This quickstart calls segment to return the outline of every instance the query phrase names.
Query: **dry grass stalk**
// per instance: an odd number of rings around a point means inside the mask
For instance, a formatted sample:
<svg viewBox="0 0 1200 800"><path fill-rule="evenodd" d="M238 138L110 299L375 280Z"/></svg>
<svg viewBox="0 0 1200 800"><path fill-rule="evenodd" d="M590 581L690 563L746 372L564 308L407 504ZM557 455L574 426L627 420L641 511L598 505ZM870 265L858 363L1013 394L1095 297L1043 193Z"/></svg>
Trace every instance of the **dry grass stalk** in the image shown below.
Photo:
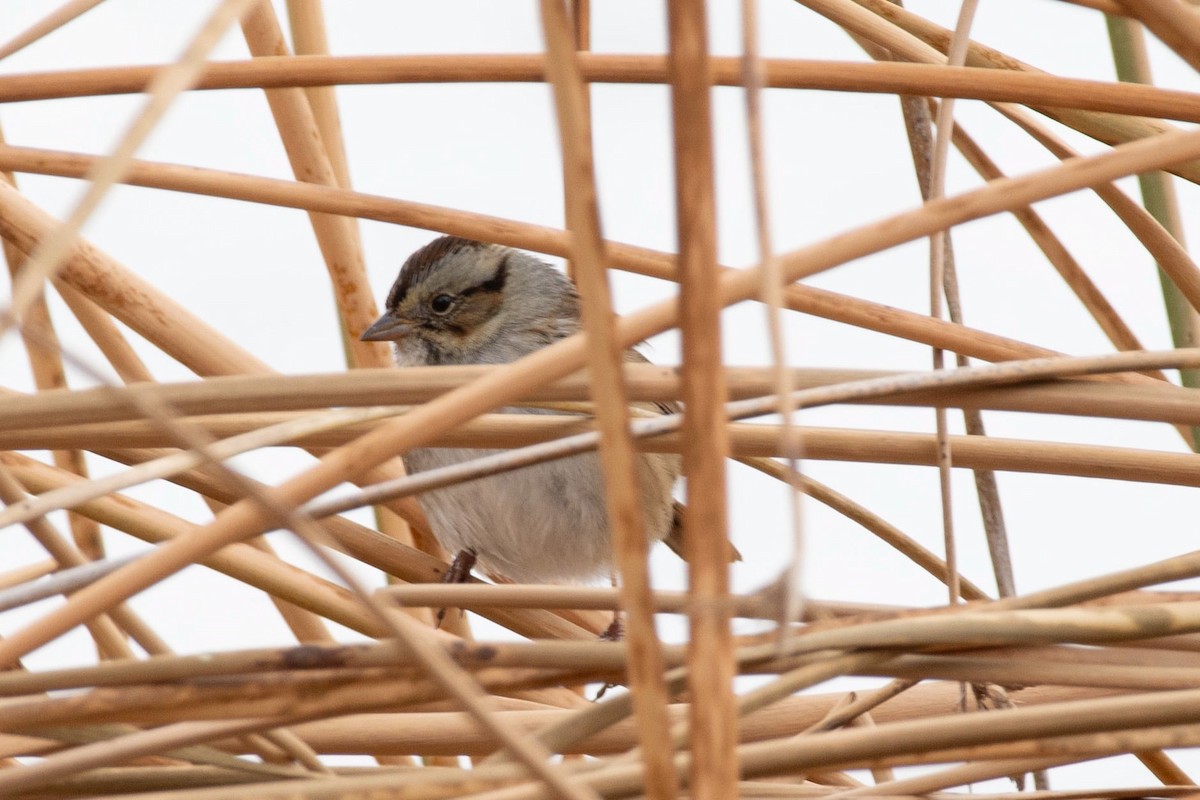
<svg viewBox="0 0 1200 800"><path fill-rule="evenodd" d="M622 371L623 348L617 343L600 221L585 86L578 67L570 23L562 0L542 0L540 10L547 49L547 81L553 85L562 148L567 227L571 234L571 264L580 295L584 330L590 343L588 366L595 393L600 457L605 476L605 505L611 528L615 566L619 573L626 631L630 652L627 679L642 732L648 795L657 800L670 800L678 791L671 763L672 751L668 746L667 693L662 677L664 666L652 612L647 533L637 479L638 467L630 429L627 394Z"/></svg>
<svg viewBox="0 0 1200 800"><path fill-rule="evenodd" d="M734 672L730 616L724 601L729 591L725 462L729 447L724 421L725 389L721 365L720 310L724 304L718 291L714 162L708 36L704 2L672 0L668 4L669 60L675 157L679 293L677 316L683 339L683 473L687 483L687 504L683 517L691 607L689 611L689 660L705 670L692 669L689 684L693 697L690 725L690 792L702 800L729 797L739 774L731 747L736 738L732 677Z"/></svg>

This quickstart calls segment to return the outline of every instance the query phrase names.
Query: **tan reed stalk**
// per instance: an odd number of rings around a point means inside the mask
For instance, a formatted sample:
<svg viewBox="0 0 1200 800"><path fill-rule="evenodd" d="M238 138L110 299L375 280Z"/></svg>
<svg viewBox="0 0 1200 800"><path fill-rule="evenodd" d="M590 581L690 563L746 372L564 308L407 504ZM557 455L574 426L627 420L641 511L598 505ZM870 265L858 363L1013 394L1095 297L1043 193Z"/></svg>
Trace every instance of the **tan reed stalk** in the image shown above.
<svg viewBox="0 0 1200 800"><path fill-rule="evenodd" d="M19 511L21 517L30 518L61 508L68 508L91 499L157 479L166 478L202 465L205 458L193 452L183 451L165 457L142 463L126 471L53 492L42 493L37 498L23 503L17 508L0 511L0 528L7 524L6 517L15 517L14 510ZM340 426L348 423L379 418L388 414L390 410L364 409L360 410L336 410L291 420L280 425L257 429L246 434L214 443L211 449L213 454L222 459L227 459L242 453L292 440L294 436Z"/></svg>
<svg viewBox="0 0 1200 800"><path fill-rule="evenodd" d="M758 45L758 0L742 0L743 81L745 90L747 133L751 171L755 234L759 258L764 267L761 296L766 306L767 335L775 370L774 381L784 438L788 448L783 479L789 486L789 508L791 520L792 555L783 577L785 600L780 606L781 621L798 617L803 603L801 557L804 547L799 459L802 455L802 442L793 437L792 374L787 368L787 352L783 338L782 315L784 286L770 232L771 218L768 201L762 114L762 92L765 69Z"/></svg>
<svg viewBox="0 0 1200 800"><path fill-rule="evenodd" d="M127 383L154 382L152 374L107 313L83 294L57 279L54 283L55 289L121 380Z"/></svg>
<svg viewBox="0 0 1200 800"><path fill-rule="evenodd" d="M949 768L929 776L919 776L892 782L883 786L865 787L862 792L868 794L876 792L889 796L894 792L901 796L922 796L927 792L971 784L995 778L1006 777L1073 763L1079 759L1067 757L1043 757L1031 759L1008 759L971 764ZM850 792L844 792L834 796L855 796ZM856 795L861 790L853 790Z"/></svg>
<svg viewBox="0 0 1200 800"><path fill-rule="evenodd" d="M1133 753L1164 785L1195 785L1195 781L1185 772L1168 756L1162 750L1156 751L1141 751Z"/></svg>
<svg viewBox="0 0 1200 800"><path fill-rule="evenodd" d="M1015 581L998 483L995 472L977 469L973 474L977 498L998 592L1001 596L1015 594ZM930 105L933 101L909 96L901 96L900 103L919 189L924 200L928 200L933 187L935 146ZM931 242L935 253L944 260L942 283L949 319L958 325L963 323L962 303L953 242L948 231ZM966 431L971 436L987 436L983 415L977 410L963 409L963 420ZM859 38L858 42L872 58L888 60L891 54ZM969 358L959 352L955 357L955 364L961 368L970 366ZM954 120L950 132L952 139L961 129Z"/></svg>
<svg viewBox="0 0 1200 800"><path fill-rule="evenodd" d="M1064 2L1083 7L1102 11L1107 14L1118 15L1126 15L1128 14L1123 3L1118 0L1064 0Z"/></svg>
<svg viewBox="0 0 1200 800"><path fill-rule="evenodd" d="M793 479L799 490L826 506L856 522L939 580L949 585L949 576L946 563L906 534L866 508L811 477L801 475ZM764 473L780 479L787 466L772 458L753 457L738 460ZM988 595L969 580L960 576L958 582L961 597L965 600L985 599ZM781 429L781 436L787 438L788 432ZM794 619L795 615L789 614L787 619Z"/></svg>
<svg viewBox="0 0 1200 800"><path fill-rule="evenodd" d="M236 545L215 556L207 565L341 624L368 633L374 630L346 598L344 590L331 586L292 566ZM417 581L437 579L444 564L421 552L346 520L336 518L326 522L326 530L339 546L354 556L403 579ZM156 509L122 498L99 498L79 507L80 512L93 516L100 522L150 542L163 542L171 536L185 533L195 527ZM490 615L496 621L524 635L572 639L592 635L557 616L533 613L515 614ZM0 454L0 461L36 491L44 491L62 487L79 480L14 453ZM207 493L232 502L235 498L208 488Z"/></svg>
<svg viewBox="0 0 1200 800"><path fill-rule="evenodd" d="M948 602L952 606L958 602L960 591L951 486L952 453L949 440L947 410L944 406L934 408L937 445L937 454L944 548L947 573ZM953 115L954 98L943 98L939 105L936 120L936 131L930 162L931 171L923 193L927 202L939 200L945 196L946 163L955 122ZM948 230L934 231L929 238L930 244L929 292L931 317L942 318L948 286L952 286L953 262L949 265L951 279L947 277L948 244ZM947 66L960 66L964 63L970 30L978 4L975 0L964 0L959 9L958 20L952 37L947 44ZM935 347L931 353L935 372L944 369L944 350ZM1005 565L996 564L997 575L1006 575ZM1009 585L1003 586L1004 593L1011 593L1011 575ZM992 552L996 553L1001 542L994 542ZM957 304L957 298L952 295L950 301ZM998 531L990 529L989 534L998 535ZM981 503L985 495L980 492ZM983 426L980 419L977 427Z"/></svg>
<svg viewBox="0 0 1200 800"><path fill-rule="evenodd" d="M39 391L66 387L66 378L57 338L44 296L31 304L21 331L22 342L29 362L35 385ZM103 558L103 544L98 527L93 522L71 513L68 518L73 540L89 558ZM54 450L51 455L55 465L85 477L89 474L81 450ZM8 241L4 241L2 250L10 279L14 283L25 260L23 254ZM16 177L10 173L3 173L0 178L16 188ZM0 145L5 140L0 129Z"/></svg>
<svg viewBox="0 0 1200 800"><path fill-rule="evenodd" d="M440 688L418 675L420 665L410 669L308 670L293 674L252 675L226 679L215 684L164 686L153 685L94 689L76 698L15 698L6 703L5 728L13 732L32 732L68 723L89 725L129 721L139 724L158 725L180 720L215 721L232 717L263 717L263 730L285 724L280 715L299 721L343 714L402 710L408 706L452 699ZM485 667L472 673L480 685L495 691L553 685L564 680L607 677L614 671L589 668L572 670L495 668ZM492 731L480 729L495 744L503 744Z"/></svg>
<svg viewBox="0 0 1200 800"><path fill-rule="evenodd" d="M1041 216L1031 208L1014 209L1013 215L1087 310L1117 350L1138 350L1145 349L1130 328ZM963 129L961 125L956 125L954 132L954 145L986 182L1007 177L979 145Z"/></svg>
<svg viewBox="0 0 1200 800"><path fill-rule="evenodd" d="M371 485L370 490L336 501L314 503L312 510L327 514L377 502L406 508L407 497L417 491L496 473L590 449L599 437L575 417L547 417L528 424L489 414L430 441L435 446L527 447L504 462L471 462L434 481L429 476ZM1191 486L1199 480L1195 460L1186 454L1118 447L996 438L994 443L954 438L966 446L960 466L1026 472L1044 468L1051 473ZM811 455L816 460L871 462L920 465L936 464L927 435L887 431L804 427L816 437ZM119 444L143 447L169 446L171 438L143 423L131 422L105 426L78 426L61 429L19 429L0 436L0 444L15 449L40 449L72 442L131 463L147 460L114 448ZM767 424L732 424L728 426L732 456L744 459L776 457L788 449L781 427ZM270 426L296 424L294 414L189 418L203 430L217 438L251 436ZM372 425L350 425L338 430L296 437L287 443L312 449L342 446L378 428ZM682 449L682 437L676 433L664 433L638 443L640 451L676 453ZM560 434L584 435L591 443L580 443L568 450L558 447ZM21 508L0 512L0 519L13 523L30 515ZM171 479L181 485L198 484L199 474L189 471ZM884 436L878 451L863 450L873 436ZM206 493L228 499L235 496L214 487ZM1029 447L1027 463L1020 458L1021 447ZM71 492L83 497L90 491L82 488ZM781 469L770 468L771 475L782 477ZM38 501L38 508L52 500Z"/></svg>
<svg viewBox="0 0 1200 800"><path fill-rule="evenodd" d="M870 63L764 58L765 87L905 94L1015 102L1038 107L1049 106L1186 121L1200 121L1200 103L1191 92L1050 75L1033 71L1013 71L1010 64L992 64L984 76L979 67L951 67L925 63ZM542 82L545 74L543 55L466 55L302 56L208 63L195 89L274 88L402 83ZM122 66L0 76L0 99L9 102L143 92L159 66ZM612 54L579 52L579 61L588 82L661 84L666 80L666 57L652 54ZM744 82L738 57L712 56L713 85L742 86Z"/></svg>
<svg viewBox="0 0 1200 800"><path fill-rule="evenodd" d="M126 394L142 392L162 399L182 414L230 429L233 422L261 428L297 416L285 409L317 409L333 406L376 406L421 404L498 370L492 366L426 367L321 375L242 375L212 378L202 383L161 384L157 386L43 392L35 398L0 391L0 442L11 443L21 430L35 430L47 437L57 436L50 427L78 427L81 434L100 435L107 429L134 436L151 434L146 424L135 420ZM1072 375L1147 369L1148 360L1140 357L1081 370L1065 358L1057 362L1065 379L1051 383L1011 383L1024 372L1020 364L976 374L976 380L947 382L930 375L868 370L794 369L791 376L797 391L894 378L891 389L819 401L890 405L929 405L1124 418L1195 424L1197 392L1157 381L1134 385L1074 380ZM646 364L625 364L624 369L631 399L643 402L665 402L679 399L679 377L673 369ZM752 367L726 368L731 397L741 400L769 395L773 389L770 371ZM590 382L581 374L528 390L518 402L587 400ZM488 416L485 430L522 429L575 433L586 423L575 416L536 420L517 420ZM1161 367L1186 367L1186 351L1157 355ZM1057 376L1053 371L1027 375L1029 382Z"/></svg>
<svg viewBox="0 0 1200 800"><path fill-rule="evenodd" d="M338 186L349 189L351 184L345 146L335 90L332 86L313 86L307 88L305 93L313 112L323 145ZM324 14L322 4L313 0L287 0L288 19L296 55L328 56L329 50Z"/></svg>
<svg viewBox="0 0 1200 800"><path fill-rule="evenodd" d="M591 45L591 13L590 0L570 0L568 19L574 52L571 62L573 72L580 72L580 57L586 54ZM581 111L575 122L581 129L581 141L591 146L593 141L591 91L590 84L584 84L577 101L581 106ZM564 158L563 187L564 219L568 222L582 211L575 205L581 200L579 193L571 190L569 176ZM547 47L545 76L548 81L554 81L553 74L562 70L562 65L555 65ZM577 280L575 262L568 257L565 266L568 277L573 281Z"/></svg>
<svg viewBox="0 0 1200 800"><path fill-rule="evenodd" d="M1197 16L1194 8L1177 0L1144 0L1136 4L1132 4L1128 9L1129 15L1141 22L1178 55L1195 69L1200 69L1200 36L1196 32Z"/></svg>
<svg viewBox="0 0 1200 800"><path fill-rule="evenodd" d="M704 2L672 0L668 4L669 77L671 86L678 248L677 269L680 279L678 314L683 343L683 470L687 483L687 505L683 514L689 590L693 603L689 615L689 685L693 698L689 720L690 792L700 800L730 797L738 776L732 746L736 739L736 708L733 693L734 665L731 620L724 602L729 593L727 512L724 462L729 448L724 422L725 386L721 370L720 297L716 252L715 185L708 34Z"/></svg>
<svg viewBox="0 0 1200 800"><path fill-rule="evenodd" d="M117 763L140 756L165 752L181 747L245 731L259 730L263 726L260 720L229 720L214 722L187 722L168 725L149 731L139 731L113 740L77 746L61 753L48 756L38 763L15 769L0 771L0 790L11 792L49 786L65 778L94 767ZM306 774L298 771L297 776Z"/></svg>
<svg viewBox="0 0 1200 800"><path fill-rule="evenodd" d="M486 753L497 744L471 724L469 717L460 712L410 712L356 715L295 725L291 729L321 752L352 753L373 749L377 752ZM853 707L838 705L845 697L842 693L794 696L747 716L738 727L742 742L770 741L798 735L810 726L824 723L831 711L836 714ZM957 687L949 683L936 683L918 688L912 701L897 704L898 699L877 707L876 722L880 713L887 722L944 716L953 705ZM600 755L622 754L637 743L639 734L633 720L625 720L569 747L566 752ZM561 710L514 710L502 712L523 730L541 729L576 712ZM1081 701L1111 694L1094 690L1045 687L1028 694L1029 707L1075 698ZM669 709L674 720L684 720L687 712L686 706L674 705Z"/></svg>
<svg viewBox="0 0 1200 800"><path fill-rule="evenodd" d="M578 68L571 26L562 0L541 0L540 12L547 51L547 81L553 86L563 158L563 179L566 196L567 227L571 234L571 262L580 295L583 326L589 346L588 367L596 399L596 418L600 434L599 453L604 475L604 495L625 618L629 646L628 683L642 732L648 796L656 800L671 800L677 791L668 742L667 693L662 677L664 667L660 644L654 625L649 573L647 532L637 480L638 464L629 427L628 401L622 373L623 349L617 342L601 232L586 95L587 89Z"/></svg>
<svg viewBox="0 0 1200 800"><path fill-rule="evenodd" d="M360 341L359 336L378 316L366 273L357 221L351 218L310 213L310 220L328 270L342 325L342 333L350 365L381 367L392 363L384 343ZM294 173L299 180L335 187L339 184L313 111L303 89L266 89L266 96ZM247 44L255 57L287 56L289 52L272 5L259 3L246 14L241 25Z"/></svg>
<svg viewBox="0 0 1200 800"><path fill-rule="evenodd" d="M801 59L764 59L764 83L771 88L794 88L899 93L935 90L938 96L1016 102L1034 106L1053 104L1084 111L1195 121L1200 117L1200 104L1192 93L1159 87L1129 85L1049 75L1044 73L989 70L983 83L978 68L913 63L869 64ZM197 89L308 85L324 80L323 75L338 83L413 82L539 81L545 69L538 55L472 56L415 56L301 58L261 65L244 62L210 63L211 79ZM84 83L83 94L141 92L148 68L130 67L53 74L53 80L36 76L6 76L0 79L0 98L13 93L12 99L37 99L71 93L75 76ZM581 67L590 82L659 84L666 80L667 62L663 56L579 53ZM712 56L713 85L740 86L743 82L738 58Z"/></svg>
<svg viewBox="0 0 1200 800"><path fill-rule="evenodd" d="M104 0L70 0L0 46L0 60L8 57L64 26L83 14L100 4Z"/></svg>
<svg viewBox="0 0 1200 800"><path fill-rule="evenodd" d="M1106 22L1118 80L1149 84L1153 82L1143 28L1132 20L1108 16ZM1183 226L1176 191L1170 176L1157 172L1138 176L1138 183L1146 210L1154 216L1180 245L1184 244ZM1160 275L1165 309L1173 340L1178 347L1197 339L1200 328L1200 318L1180 294L1179 290L1160 268ZM1180 373L1180 382L1186 386L1200 386L1200 373L1185 371ZM1197 440L1197 431L1193 428L1192 439Z"/></svg>
<svg viewBox="0 0 1200 800"><path fill-rule="evenodd" d="M298 94L296 90L281 89L266 93L298 181L303 179L347 189L351 185L335 94L332 87L309 87ZM342 325L343 348L348 365L359 367L390 366L391 360L385 344L359 341L359 334L374 321L377 311L366 275L358 220L309 215L329 272L335 303ZM328 51L321 5L312 0L293 0L287 5L296 49L323 54ZM263 3L242 29L253 54L262 57L286 57L290 55L271 6ZM415 537L404 517L379 506L376 517L380 530L407 544L416 544L434 555L443 555L427 536ZM447 626L465 634L464 620L452 619Z"/></svg>
<svg viewBox="0 0 1200 800"><path fill-rule="evenodd" d="M58 568L57 562L51 559L28 564L0 573L0 589L6 589L34 582L55 572Z"/></svg>
<svg viewBox="0 0 1200 800"><path fill-rule="evenodd" d="M1154 257L1163 271L1183 295L1183 299L1193 310L1200 306L1197 289L1200 285L1200 270L1180 242L1145 210L1112 184L1099 184L1092 189L1113 211L1131 232ZM1076 158L1078 154L1043 126L1039 125L1018 109L1000 106L1000 110L1060 159Z"/></svg>
<svg viewBox="0 0 1200 800"><path fill-rule="evenodd" d="M912 656L895 659L876 669L868 667L859 671L910 680L928 678L978 683L983 682L1010 685L1048 684L1118 688L1150 691L1188 688L1195 685L1196 670L1188 668L1147 669L1143 667L1117 666L1089 664L1085 669L1076 664L1042 663L1021 657L985 658L928 657Z"/></svg>
<svg viewBox="0 0 1200 800"><path fill-rule="evenodd" d="M29 532L57 563L64 566L77 566L86 562L86 557L64 539L49 521L41 517L36 517L24 523ZM122 632L116 625L111 615L103 615L91 621L88 627L102 658L132 658L132 652ZM0 465L0 500L9 505L21 502L25 499L24 485L6 468ZM127 608L121 608L125 614L130 613Z"/></svg>
<svg viewBox="0 0 1200 800"><path fill-rule="evenodd" d="M908 59L930 63L931 50L938 55L950 37L949 31L886 0L811 0L821 3L823 10L839 15L839 19L852 19L870 23L870 30L882 38L873 40L890 49L900 49ZM1165 123L1133 116L1099 114L1070 107L1059 107L1036 104L1034 110L1097 140L1112 145L1130 142L1144 137L1158 135L1175 129ZM967 66L990 68L996 70L1017 70L1040 74L1038 70L994 49L972 42L968 51ZM1194 182L1200 177L1195 164L1174 166L1171 171ZM861 15L850 8L850 4L857 4L875 20L860 20Z"/></svg>

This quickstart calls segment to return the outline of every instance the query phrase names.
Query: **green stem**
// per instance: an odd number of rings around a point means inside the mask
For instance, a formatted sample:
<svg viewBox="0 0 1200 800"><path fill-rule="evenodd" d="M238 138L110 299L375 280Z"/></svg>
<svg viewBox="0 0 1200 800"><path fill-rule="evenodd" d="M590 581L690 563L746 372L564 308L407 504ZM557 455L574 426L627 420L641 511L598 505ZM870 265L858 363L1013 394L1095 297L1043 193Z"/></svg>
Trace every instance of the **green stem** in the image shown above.
<svg viewBox="0 0 1200 800"><path fill-rule="evenodd" d="M1140 24L1128 18L1106 15L1107 27L1118 79L1125 82L1152 83L1142 30ZM1139 175L1138 179L1144 207L1180 244L1184 243L1174 186L1168 174L1157 171ZM1172 339L1176 348L1195 347L1198 341L1196 312L1166 273L1159 267L1159 277ZM1200 387L1200 369L1181 369L1180 376L1182 385L1192 388ZM1200 429L1192 428L1193 449L1200 449Z"/></svg>

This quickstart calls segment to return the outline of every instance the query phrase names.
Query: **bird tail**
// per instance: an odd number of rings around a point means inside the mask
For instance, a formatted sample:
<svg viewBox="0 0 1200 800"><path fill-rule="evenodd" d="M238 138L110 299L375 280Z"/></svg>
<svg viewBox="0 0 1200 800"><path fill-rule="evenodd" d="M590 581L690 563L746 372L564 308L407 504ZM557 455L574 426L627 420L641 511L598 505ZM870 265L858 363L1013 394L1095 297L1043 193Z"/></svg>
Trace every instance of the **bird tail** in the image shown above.
<svg viewBox="0 0 1200 800"><path fill-rule="evenodd" d="M672 521L670 529L663 541L668 547L682 559L686 560L684 542L683 523L682 518L684 506L676 501L673 505ZM734 545L726 539L725 543L728 553L727 557L730 562L742 561L742 556Z"/></svg>

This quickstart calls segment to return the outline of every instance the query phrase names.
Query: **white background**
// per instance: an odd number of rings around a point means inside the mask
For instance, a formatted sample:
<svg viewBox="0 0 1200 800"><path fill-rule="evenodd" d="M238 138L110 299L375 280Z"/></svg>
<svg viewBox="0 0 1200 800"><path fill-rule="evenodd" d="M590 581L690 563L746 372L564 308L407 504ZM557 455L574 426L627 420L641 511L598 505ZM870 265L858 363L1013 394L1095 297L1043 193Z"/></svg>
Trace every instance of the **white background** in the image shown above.
<svg viewBox="0 0 1200 800"><path fill-rule="evenodd" d="M289 374L338 371L344 367L326 274L305 215L297 211L120 186L86 227L86 237L276 369ZM562 225L559 151L549 89L541 85L361 86L338 89L354 189L548 225ZM777 249L787 251L911 208L919 202L897 100L883 95L773 90L765 94L772 228ZM1004 473L999 477L1019 590L1027 592L1191 550L1195 493L1187 488ZM996 217L956 229L954 239L967 324L1065 352L1098 354L1112 348L1011 217ZM605 236L669 251L675 249L669 96L661 86L598 86L593 89L596 153ZM358 2L327 4L329 38L333 54L539 52L543 44L533 2ZM112 0L67 28L0 63L0 74L172 60L213 3ZM261 91L195 92L179 100L140 154L144 158L282 178L292 177ZM264 597L220 575L196 568L134 599L132 604L180 653L287 643L289 635ZM1153 263L1098 200L1081 192L1037 207L1149 348L1170 347ZM944 588L863 531L810 501L806 505L805 588L814 598L923 605L944 602ZM1101 14L1048 0L983 3L974 38L1054 74L1101 79L1114 77ZM143 104L138 96L0 105L0 124L11 144L104 154ZM935 551L942 551L937 476L933 469L812 462L807 472L863 503ZM748 592L770 580L791 553L786 496L773 482L734 465L730 470L731 534L746 560L734 567L734 587ZM715 96L721 262L741 267L756 262L741 90L718 87ZM787 318L789 362L801 365L926 370L931 356L922 346L791 313ZM927 312L927 250L923 241L815 277L812 284L922 313ZM991 413L985 418L991 435L1183 451L1179 436L1168 425ZM794 2L762 0L762 49L771 57L865 60L841 30ZM660 3L595 2L592 48L601 52L662 52L665 48L665 12ZM1049 166L1055 160L979 102L962 101L957 117L1009 175ZM365 221L360 225L372 284L381 299L405 256L436 233ZM969 473L957 472L953 496L962 573L987 589L992 585ZM804 412L801 424L932 431L931 411L840 407ZM725 313L724 348L729 365L769 364L763 309L746 303ZM1055 771L1054 788L1155 783L1130 757ZM65 215L82 191L75 181L22 175L19 185L34 202L56 215ZM741 52L738 3L710 2L712 51L729 56ZM672 284L614 273L618 310L629 311L672 295ZM304 454L276 450L236 462L256 477L276 484L310 462ZM199 523L210 517L200 501L168 486L153 485L129 493ZM30 655L31 669L86 662L91 651L83 634L72 634ZM26 391L33 388L19 340L12 334L0 341L0 386ZM1194 71L1154 43L1153 65L1159 85L1197 90ZM0 531L0 563L5 569L43 557L20 527ZM103 361L56 298L51 303L64 343L105 372ZM8 0L0 38L11 36L48 12L48 3ZM187 380L192 375L131 335L158 380ZM663 588L683 586L682 565L664 550L653 558L655 581ZM957 3L909 2L909 8L952 28ZM1178 181L1188 237L1198 240L1196 188ZM952 154L947 191L954 193L979 185L970 168ZM679 340L671 334L654 339L646 353L656 362L677 362ZM50 607L48 603L0 616L0 634L18 629ZM220 44L215 59L246 59L246 46L236 30ZM109 553L139 552L145 545L108 531ZM1102 147L1066 132L1080 150L1097 153ZM682 637L680 622L662 626L666 638ZM1200 761L1185 752L1179 759L1197 773ZM283 534L272 535L280 549L295 553ZM96 476L115 467L92 458Z"/></svg>

